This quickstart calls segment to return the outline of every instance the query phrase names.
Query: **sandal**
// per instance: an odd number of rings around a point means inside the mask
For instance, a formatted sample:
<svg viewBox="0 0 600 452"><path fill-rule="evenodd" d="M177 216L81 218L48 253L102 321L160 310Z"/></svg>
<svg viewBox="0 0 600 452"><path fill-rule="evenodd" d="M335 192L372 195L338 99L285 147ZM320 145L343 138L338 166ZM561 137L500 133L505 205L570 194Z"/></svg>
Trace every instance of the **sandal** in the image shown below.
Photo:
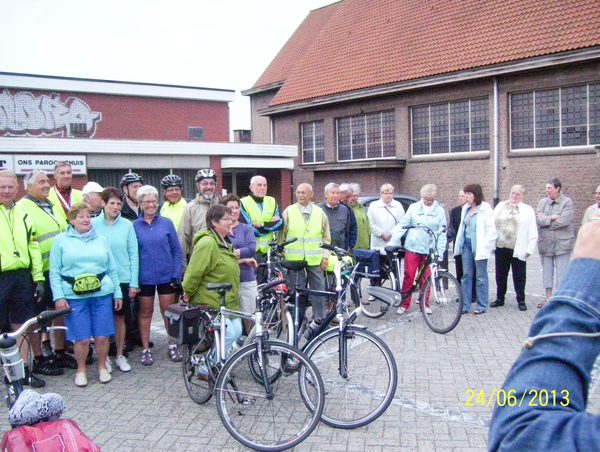
<svg viewBox="0 0 600 452"><path fill-rule="evenodd" d="M181 362L183 358L176 348L171 348L170 346L168 355L171 361L176 362Z"/></svg>
<svg viewBox="0 0 600 452"><path fill-rule="evenodd" d="M546 305L547 301L543 301L545 302L540 303L537 305L538 309L540 309L544 307Z"/></svg>

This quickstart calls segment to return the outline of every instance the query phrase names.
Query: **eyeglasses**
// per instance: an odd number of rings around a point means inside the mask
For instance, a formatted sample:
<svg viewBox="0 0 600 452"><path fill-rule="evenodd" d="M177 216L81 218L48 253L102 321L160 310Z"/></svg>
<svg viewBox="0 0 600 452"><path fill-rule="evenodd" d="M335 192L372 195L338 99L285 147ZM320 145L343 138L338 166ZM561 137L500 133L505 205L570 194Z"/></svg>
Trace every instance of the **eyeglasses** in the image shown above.
<svg viewBox="0 0 600 452"><path fill-rule="evenodd" d="M222 218L218 221L229 222L233 223L234 219L229 217L227 218Z"/></svg>
<svg viewBox="0 0 600 452"><path fill-rule="evenodd" d="M142 201L142 204L145 205L156 205L159 203L156 201Z"/></svg>

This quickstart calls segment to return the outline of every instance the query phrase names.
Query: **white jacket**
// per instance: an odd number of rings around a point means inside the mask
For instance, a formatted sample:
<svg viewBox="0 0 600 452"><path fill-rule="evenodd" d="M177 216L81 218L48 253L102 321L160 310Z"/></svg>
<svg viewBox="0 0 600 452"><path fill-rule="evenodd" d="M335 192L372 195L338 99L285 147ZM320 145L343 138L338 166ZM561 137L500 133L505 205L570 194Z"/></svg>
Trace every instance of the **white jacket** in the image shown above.
<svg viewBox="0 0 600 452"><path fill-rule="evenodd" d="M497 235L494 218L493 211L490 205L486 202L482 202L477 213L476 224L476 241L475 260L480 260L489 259L494 251ZM454 250L454 256L461 255L464 242L464 220L469 204L465 204L462 209L461 216L461 222L457 232L456 243Z"/></svg>
<svg viewBox="0 0 600 452"><path fill-rule="evenodd" d="M516 242L515 244L513 256L525 262L526 258L526 254L532 255L536 249L538 234L535 211L532 207L523 203L519 203L519 222ZM498 214L509 201L505 201L499 203L494 210L494 220Z"/></svg>
<svg viewBox="0 0 600 452"><path fill-rule="evenodd" d="M378 249L384 255L383 249L388 243L380 236L384 233L391 233L392 229L398 224L405 213L403 206L397 200L392 200L388 209L380 198L370 204L367 215L370 223L371 231L371 250Z"/></svg>

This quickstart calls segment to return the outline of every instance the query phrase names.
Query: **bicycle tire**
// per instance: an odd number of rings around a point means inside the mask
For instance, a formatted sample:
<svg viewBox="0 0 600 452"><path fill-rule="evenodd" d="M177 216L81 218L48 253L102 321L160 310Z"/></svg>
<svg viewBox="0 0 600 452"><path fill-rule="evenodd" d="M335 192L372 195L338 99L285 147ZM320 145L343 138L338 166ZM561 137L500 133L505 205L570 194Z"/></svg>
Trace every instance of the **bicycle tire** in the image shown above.
<svg viewBox="0 0 600 452"><path fill-rule="evenodd" d="M368 295L362 302L362 312L366 317L375 319L381 317L387 313L391 307L390 305L378 299L369 300ZM394 291L398 291L397 282L394 268L390 266L386 266L381 268L380 279L380 286L388 288Z"/></svg>
<svg viewBox="0 0 600 452"><path fill-rule="evenodd" d="M200 351L200 346L201 342L194 344L186 344L182 345L182 369L184 382L189 396L196 404L205 404L212 398L214 391L214 386L215 378L212 372L209 357L210 353L215 351L211 348L205 351ZM203 379L200 375L199 367L206 366L208 380Z"/></svg>
<svg viewBox="0 0 600 452"><path fill-rule="evenodd" d="M250 373L248 360L259 353L258 343L253 344L238 351L225 365L219 375L215 388L217 407L222 423L231 435L240 443L255 450L264 451L281 451L295 446L307 438L318 424L322 413L324 402L324 386L319 372L313 362L301 351L284 343L276 341L267 341L261 352L265 358L265 363L271 362L269 356L273 354L277 356L285 354L294 358L300 363L297 371L282 374L272 385L272 396L267 396L263 382L259 384ZM303 397L307 397L312 404L298 403ZM304 389L308 394L301 394L301 382Z"/></svg>
<svg viewBox="0 0 600 452"><path fill-rule="evenodd" d="M347 357L348 376L344 379L339 373L339 328L326 331L313 340L306 348L306 353L317 366L325 384L325 406L321 418L325 424L338 428L352 429L364 426L374 421L386 411L394 397L396 391L398 376L397 366L392 352L382 339L365 329L349 325L346 331Z"/></svg>
<svg viewBox="0 0 600 452"><path fill-rule="evenodd" d="M446 271L438 271L437 279L435 277L435 286L436 290L432 289L433 275L429 276L424 285L420 298L420 307L426 324L435 332L441 334L447 333L454 329L459 322L462 314L463 306L463 301L461 287L458 281L453 275ZM426 313L427 306L431 309L431 314ZM426 302L427 294L429 294L429 299L427 304Z"/></svg>

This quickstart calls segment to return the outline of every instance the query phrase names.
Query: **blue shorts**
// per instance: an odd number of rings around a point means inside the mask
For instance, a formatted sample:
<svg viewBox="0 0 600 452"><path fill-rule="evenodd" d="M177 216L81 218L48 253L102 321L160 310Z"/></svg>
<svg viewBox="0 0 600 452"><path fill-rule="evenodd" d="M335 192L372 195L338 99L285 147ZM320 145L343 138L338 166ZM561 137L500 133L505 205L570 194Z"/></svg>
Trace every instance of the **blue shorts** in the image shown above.
<svg viewBox="0 0 600 452"><path fill-rule="evenodd" d="M72 310L71 314L65 317L65 326L68 328L67 333L67 339L73 341L87 340L91 337L107 337L115 334L115 330L113 316L113 302L112 295L105 295L107 296L85 298L83 299L69 299L68 302Z"/></svg>

